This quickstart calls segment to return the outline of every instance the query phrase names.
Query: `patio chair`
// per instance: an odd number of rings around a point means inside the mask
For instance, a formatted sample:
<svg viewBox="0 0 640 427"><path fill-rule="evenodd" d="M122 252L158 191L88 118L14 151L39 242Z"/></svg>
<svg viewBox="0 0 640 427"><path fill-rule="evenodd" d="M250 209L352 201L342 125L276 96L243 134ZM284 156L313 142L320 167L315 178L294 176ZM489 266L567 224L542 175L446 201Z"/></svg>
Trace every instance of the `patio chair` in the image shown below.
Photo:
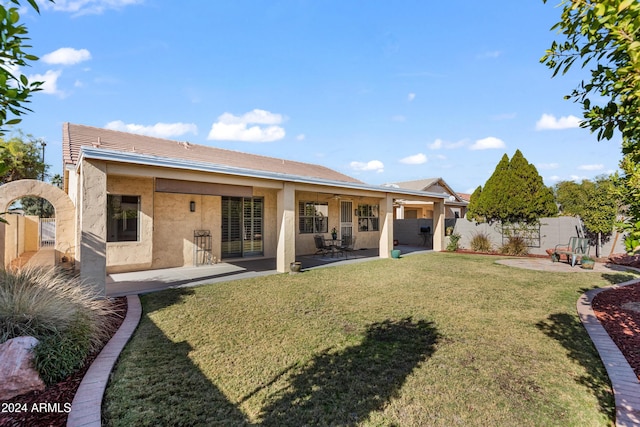
<svg viewBox="0 0 640 427"><path fill-rule="evenodd" d="M344 254L346 259L347 257L348 259L348 253L353 252L354 252L355 241L355 237L353 236L347 235L342 237L341 242L341 243L336 249L339 255L340 253Z"/></svg>
<svg viewBox="0 0 640 427"><path fill-rule="evenodd" d="M316 251L314 255L323 255L323 256L329 253L332 253L332 247L327 245L323 236L319 235L315 235L314 238L315 245L316 249Z"/></svg>

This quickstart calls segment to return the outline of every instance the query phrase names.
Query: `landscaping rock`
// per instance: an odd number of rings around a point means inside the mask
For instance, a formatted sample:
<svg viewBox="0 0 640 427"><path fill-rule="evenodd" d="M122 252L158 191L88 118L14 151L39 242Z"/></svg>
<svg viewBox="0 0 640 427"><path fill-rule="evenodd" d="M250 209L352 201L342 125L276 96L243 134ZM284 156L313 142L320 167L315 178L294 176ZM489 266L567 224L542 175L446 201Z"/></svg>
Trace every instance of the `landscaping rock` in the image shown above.
<svg viewBox="0 0 640 427"><path fill-rule="evenodd" d="M33 337L24 336L11 339L0 345L0 377L2 380L0 383L0 400L7 400L19 395L36 390L45 390L45 384L40 377L38 373L33 367L33 354L31 349L37 345L39 341Z"/></svg>

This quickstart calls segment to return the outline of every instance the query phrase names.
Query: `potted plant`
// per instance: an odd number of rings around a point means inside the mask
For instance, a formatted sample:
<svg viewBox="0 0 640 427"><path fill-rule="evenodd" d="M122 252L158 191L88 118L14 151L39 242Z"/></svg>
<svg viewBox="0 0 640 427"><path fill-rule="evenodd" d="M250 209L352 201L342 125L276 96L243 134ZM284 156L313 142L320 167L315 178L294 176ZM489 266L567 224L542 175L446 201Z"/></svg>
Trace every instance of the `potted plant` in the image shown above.
<svg viewBox="0 0 640 427"><path fill-rule="evenodd" d="M580 262L581 264L581 268L586 269L590 269L590 270L594 269L595 263L595 259L588 256L583 256L585 257L582 257Z"/></svg>
<svg viewBox="0 0 640 427"><path fill-rule="evenodd" d="M337 231L335 227L333 228L332 228L331 232L332 240L337 240Z"/></svg>
<svg viewBox="0 0 640 427"><path fill-rule="evenodd" d="M290 274L293 274L300 273L302 265L302 264L303 263L295 261L297 262L291 262L290 265Z"/></svg>

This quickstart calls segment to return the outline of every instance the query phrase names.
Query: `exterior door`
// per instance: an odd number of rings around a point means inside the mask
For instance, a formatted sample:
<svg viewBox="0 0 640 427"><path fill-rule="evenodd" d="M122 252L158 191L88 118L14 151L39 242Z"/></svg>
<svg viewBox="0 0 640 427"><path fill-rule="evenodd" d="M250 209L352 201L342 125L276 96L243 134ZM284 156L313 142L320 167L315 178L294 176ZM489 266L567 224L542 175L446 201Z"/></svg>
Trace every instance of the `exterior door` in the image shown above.
<svg viewBox="0 0 640 427"><path fill-rule="evenodd" d="M222 221L221 244L221 254L222 258L240 257L249 256L263 255L263 209L264 203L262 198L222 197Z"/></svg>
<svg viewBox="0 0 640 427"><path fill-rule="evenodd" d="M350 201L341 201L340 208L340 238L344 236L353 236L353 203Z"/></svg>

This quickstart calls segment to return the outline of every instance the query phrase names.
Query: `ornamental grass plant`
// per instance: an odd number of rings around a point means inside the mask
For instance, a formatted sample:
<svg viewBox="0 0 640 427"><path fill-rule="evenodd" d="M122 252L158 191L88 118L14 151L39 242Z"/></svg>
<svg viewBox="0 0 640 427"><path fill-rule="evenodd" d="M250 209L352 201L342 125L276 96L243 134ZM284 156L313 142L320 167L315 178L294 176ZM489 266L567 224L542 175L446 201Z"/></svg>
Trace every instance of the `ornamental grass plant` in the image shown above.
<svg viewBox="0 0 640 427"><path fill-rule="evenodd" d="M492 243L490 237L487 233L483 232L475 233L471 239L470 244L471 249L476 252L484 252L489 253L492 249Z"/></svg>
<svg viewBox="0 0 640 427"><path fill-rule="evenodd" d="M19 269L0 269L0 343L19 336L33 336L41 342L35 348L35 365L44 381L49 384L59 381L81 366L87 355L101 346L109 336L105 332L109 319L107 315L112 313L110 301L100 298L78 279L54 268L49 269L27 267Z"/></svg>
<svg viewBox="0 0 640 427"><path fill-rule="evenodd" d="M526 241L523 237L519 236L510 236L507 241L504 245L500 247L500 253L506 255L519 256L523 256L529 254L529 249Z"/></svg>

